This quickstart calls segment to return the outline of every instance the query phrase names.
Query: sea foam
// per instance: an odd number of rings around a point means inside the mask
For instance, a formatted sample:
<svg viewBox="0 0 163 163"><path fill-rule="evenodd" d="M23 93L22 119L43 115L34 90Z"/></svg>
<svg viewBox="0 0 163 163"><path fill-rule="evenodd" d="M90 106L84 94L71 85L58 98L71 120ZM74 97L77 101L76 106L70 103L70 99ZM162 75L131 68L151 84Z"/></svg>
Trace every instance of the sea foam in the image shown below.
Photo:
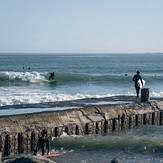
<svg viewBox="0 0 163 163"><path fill-rule="evenodd" d="M49 102L64 101L81 99L90 98L101 98L114 96L116 95L117 97L117 94L110 94L98 95L82 94L78 93L73 95L69 94L60 93L56 94L53 94L53 92L43 91L35 90L21 89L9 88L5 88L5 87L0 89L1 95L0 102L0 106L12 105L27 104L42 103ZM163 92L155 93L157 92L152 92L150 96L152 97L156 97L160 98L163 97ZM135 94L127 93L129 94L124 94L127 95L133 95Z"/></svg>
<svg viewBox="0 0 163 163"><path fill-rule="evenodd" d="M46 81L45 77L44 79L44 74L47 74L45 73L39 73L35 71L31 72L15 72L4 71L0 72L0 80L4 79L8 80L12 80L10 81L18 79L23 81L27 81L33 83L37 82L38 83L42 81Z"/></svg>

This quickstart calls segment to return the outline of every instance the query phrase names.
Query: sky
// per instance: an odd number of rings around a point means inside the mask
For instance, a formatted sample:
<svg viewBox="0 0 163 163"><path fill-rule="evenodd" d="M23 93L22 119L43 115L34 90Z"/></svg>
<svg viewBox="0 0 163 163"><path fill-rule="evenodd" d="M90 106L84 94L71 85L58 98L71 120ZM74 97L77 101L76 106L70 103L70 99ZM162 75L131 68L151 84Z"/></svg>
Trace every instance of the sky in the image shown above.
<svg viewBox="0 0 163 163"><path fill-rule="evenodd" d="M148 53L163 52L163 0L23 0L0 0L0 53Z"/></svg>

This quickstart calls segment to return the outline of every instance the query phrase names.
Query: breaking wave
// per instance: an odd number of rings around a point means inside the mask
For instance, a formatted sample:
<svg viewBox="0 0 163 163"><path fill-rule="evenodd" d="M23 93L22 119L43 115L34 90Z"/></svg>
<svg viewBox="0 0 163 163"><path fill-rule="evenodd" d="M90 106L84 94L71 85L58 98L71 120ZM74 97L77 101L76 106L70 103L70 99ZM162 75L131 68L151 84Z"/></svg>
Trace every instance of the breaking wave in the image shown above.
<svg viewBox="0 0 163 163"><path fill-rule="evenodd" d="M85 74L67 73L56 73L56 80L61 84L67 83L70 82L95 82L95 83L99 82L116 83L114 82L121 83L131 83L132 79L132 76L118 75L112 75L108 74L104 75L91 75ZM32 71L34 72L15 72L4 71L0 72L0 85L2 86L8 84L12 85L17 84L28 84L33 83L31 84L38 83L36 84L43 83L47 83L49 78L49 73L47 72L40 73L38 72ZM144 79L148 82L159 82L163 80L163 76L145 76Z"/></svg>

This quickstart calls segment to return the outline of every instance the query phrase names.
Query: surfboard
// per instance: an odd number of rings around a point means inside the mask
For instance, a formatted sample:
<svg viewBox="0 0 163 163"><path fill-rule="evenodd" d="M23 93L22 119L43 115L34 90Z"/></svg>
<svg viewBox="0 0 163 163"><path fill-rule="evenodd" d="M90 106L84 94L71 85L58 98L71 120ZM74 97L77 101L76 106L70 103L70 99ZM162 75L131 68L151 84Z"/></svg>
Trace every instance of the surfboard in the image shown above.
<svg viewBox="0 0 163 163"><path fill-rule="evenodd" d="M142 83L140 78L137 83L140 88L143 88L145 85L146 81L142 79ZM143 81L143 86L142 84Z"/></svg>
<svg viewBox="0 0 163 163"><path fill-rule="evenodd" d="M50 83L57 83L57 80L53 79L55 80L49 80Z"/></svg>
<svg viewBox="0 0 163 163"><path fill-rule="evenodd" d="M61 154L56 154L52 155L42 156L45 158L49 158L59 156L63 155Z"/></svg>

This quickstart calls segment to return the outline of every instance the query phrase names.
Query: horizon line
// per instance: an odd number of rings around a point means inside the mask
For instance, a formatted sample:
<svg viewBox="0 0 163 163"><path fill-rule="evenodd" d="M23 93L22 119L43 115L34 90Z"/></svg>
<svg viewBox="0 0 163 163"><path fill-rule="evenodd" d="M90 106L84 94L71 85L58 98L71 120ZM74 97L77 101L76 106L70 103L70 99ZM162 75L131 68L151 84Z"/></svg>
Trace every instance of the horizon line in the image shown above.
<svg viewBox="0 0 163 163"><path fill-rule="evenodd" d="M78 52L71 52L73 53L67 52L0 52L0 56L2 54L163 54L163 52L141 52L143 53L139 52L135 53L137 52L128 53L130 52L126 53L125 52L119 53L118 53L112 52L114 53L108 52L109 53L105 52L106 53L103 52L99 53L101 52L95 53L97 52L83 52L85 53Z"/></svg>

